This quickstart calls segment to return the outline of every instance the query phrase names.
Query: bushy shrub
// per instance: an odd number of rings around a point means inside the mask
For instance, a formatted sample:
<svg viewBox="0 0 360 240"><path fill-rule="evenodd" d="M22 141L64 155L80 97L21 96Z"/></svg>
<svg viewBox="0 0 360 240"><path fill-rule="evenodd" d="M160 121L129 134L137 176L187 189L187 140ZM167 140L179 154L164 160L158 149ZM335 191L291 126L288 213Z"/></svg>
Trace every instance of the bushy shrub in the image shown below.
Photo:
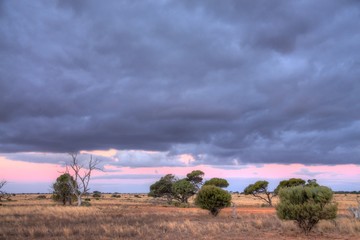
<svg viewBox="0 0 360 240"><path fill-rule="evenodd" d="M90 201L86 201L86 198L85 201L81 202L81 206L86 206L87 207L91 206L91 205Z"/></svg>
<svg viewBox="0 0 360 240"><path fill-rule="evenodd" d="M320 186L312 187L314 186L296 186L298 187L283 188L279 191L279 195L280 201L276 208L278 217L284 220L294 220L297 224L303 231L307 235L320 220L324 219L333 219L336 217L337 209L337 205L332 202L333 194L332 190L328 187Z"/></svg>
<svg viewBox="0 0 360 240"><path fill-rule="evenodd" d="M116 198L121 198L121 195L117 194L112 194L111 197Z"/></svg>
<svg viewBox="0 0 360 240"><path fill-rule="evenodd" d="M231 194L227 192L227 191L215 186L211 185L204 185L200 190L197 195L195 200L195 204L201 208L209 210L210 212L213 216L217 216L221 209L225 207L229 207L231 203Z"/></svg>
<svg viewBox="0 0 360 240"><path fill-rule="evenodd" d="M70 182L75 185L76 183L73 177L67 173L60 175L56 180L52 187L53 189L53 194L51 198L55 201L62 201L64 206L65 206L67 201L71 205L72 203L76 198L70 186L69 187L69 182Z"/></svg>

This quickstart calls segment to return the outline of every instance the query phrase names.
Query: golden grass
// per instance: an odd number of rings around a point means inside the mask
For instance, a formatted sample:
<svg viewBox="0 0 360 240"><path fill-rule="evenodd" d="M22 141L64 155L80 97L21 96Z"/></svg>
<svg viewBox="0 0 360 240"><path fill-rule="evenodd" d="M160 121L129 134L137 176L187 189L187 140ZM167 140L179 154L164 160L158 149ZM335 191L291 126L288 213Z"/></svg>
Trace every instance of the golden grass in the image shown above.
<svg viewBox="0 0 360 240"><path fill-rule="evenodd" d="M232 218L232 208L224 209L215 219L207 211L193 207L187 208L178 208L164 205L160 202L142 195L138 198L133 195L122 194L121 198L112 198L108 194L99 200L91 199L92 206L88 207L62 206L53 202L49 199L40 200L36 199L36 195L19 195L13 198L15 201L2 203L0 207L0 239L145 239L276 239L360 239L360 221L355 221L346 210L347 206L356 204L356 195L336 195L335 199L339 204L339 211L338 218L333 221L321 221L311 234L307 237L303 235L293 222L278 220L274 208L265 208L259 207L263 202L241 195L233 195L233 199L236 204L237 218Z"/></svg>

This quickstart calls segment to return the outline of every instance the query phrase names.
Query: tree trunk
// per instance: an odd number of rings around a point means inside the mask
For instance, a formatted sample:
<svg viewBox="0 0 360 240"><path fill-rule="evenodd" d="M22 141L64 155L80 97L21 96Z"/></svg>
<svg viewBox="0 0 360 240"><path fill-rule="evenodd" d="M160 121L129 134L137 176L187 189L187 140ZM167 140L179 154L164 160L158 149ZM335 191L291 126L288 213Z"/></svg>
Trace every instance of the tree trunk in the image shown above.
<svg viewBox="0 0 360 240"><path fill-rule="evenodd" d="M81 194L77 195L77 206L81 206L82 200L81 199L81 195L79 195Z"/></svg>

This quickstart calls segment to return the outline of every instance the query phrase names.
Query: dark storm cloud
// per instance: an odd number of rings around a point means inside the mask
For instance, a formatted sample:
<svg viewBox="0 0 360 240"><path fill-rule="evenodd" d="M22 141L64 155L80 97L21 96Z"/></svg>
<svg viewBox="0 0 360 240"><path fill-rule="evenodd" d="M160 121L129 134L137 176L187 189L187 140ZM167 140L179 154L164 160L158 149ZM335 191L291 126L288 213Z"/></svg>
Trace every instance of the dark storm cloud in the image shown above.
<svg viewBox="0 0 360 240"><path fill-rule="evenodd" d="M186 153L194 156L197 163L212 164L271 163L302 163L317 164L358 163L360 155L360 56L360 4L355 1L197 1L163 1L61 1L1 2L0 9L0 152L63 152L112 148L124 150L136 149L167 152L174 155Z"/></svg>

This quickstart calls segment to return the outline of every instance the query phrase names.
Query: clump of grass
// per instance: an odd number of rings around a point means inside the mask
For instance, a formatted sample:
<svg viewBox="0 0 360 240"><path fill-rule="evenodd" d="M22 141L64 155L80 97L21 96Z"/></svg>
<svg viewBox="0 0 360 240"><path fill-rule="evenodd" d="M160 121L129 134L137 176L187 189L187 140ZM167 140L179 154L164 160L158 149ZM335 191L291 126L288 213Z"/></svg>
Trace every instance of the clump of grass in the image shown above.
<svg viewBox="0 0 360 240"><path fill-rule="evenodd" d="M47 198L46 195L39 195L38 194L37 199L46 199Z"/></svg>

